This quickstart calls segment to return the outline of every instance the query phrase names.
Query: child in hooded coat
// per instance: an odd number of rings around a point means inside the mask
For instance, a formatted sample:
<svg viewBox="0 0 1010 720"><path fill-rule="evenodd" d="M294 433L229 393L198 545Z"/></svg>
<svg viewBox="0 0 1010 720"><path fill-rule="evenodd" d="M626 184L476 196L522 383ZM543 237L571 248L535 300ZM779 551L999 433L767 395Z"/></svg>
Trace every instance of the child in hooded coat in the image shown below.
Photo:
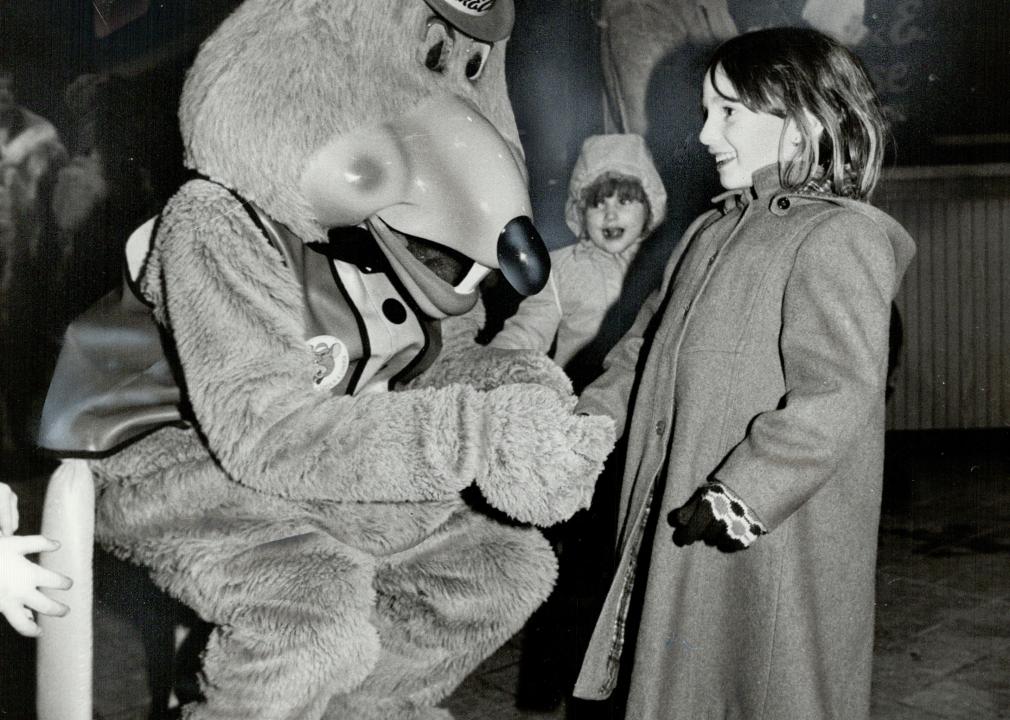
<svg viewBox="0 0 1010 720"><path fill-rule="evenodd" d="M525 299L489 345L505 349L532 349L548 352L554 347L553 360L564 368L592 344L598 362L633 321L637 307L624 312L619 302L634 259L644 241L666 217L666 193L643 137L635 134L593 135L584 141L570 180L564 216L578 242L551 252L552 279L541 293ZM598 342L605 335L612 343Z"/></svg>

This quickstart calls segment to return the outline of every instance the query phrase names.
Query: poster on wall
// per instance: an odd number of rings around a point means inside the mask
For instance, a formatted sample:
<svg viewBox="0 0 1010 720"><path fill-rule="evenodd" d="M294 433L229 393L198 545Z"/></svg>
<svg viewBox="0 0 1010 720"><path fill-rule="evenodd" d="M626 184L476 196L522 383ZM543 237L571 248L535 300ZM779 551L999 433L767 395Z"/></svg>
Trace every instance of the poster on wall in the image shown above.
<svg viewBox="0 0 1010 720"><path fill-rule="evenodd" d="M1010 159L1010 114L1005 97L1009 79L1005 20L998 12L999 1L957 2L950 0L868 0L866 17L869 34L855 49L866 64L879 91L892 126L895 140L895 161L900 165L923 165L956 163L1001 162Z"/></svg>

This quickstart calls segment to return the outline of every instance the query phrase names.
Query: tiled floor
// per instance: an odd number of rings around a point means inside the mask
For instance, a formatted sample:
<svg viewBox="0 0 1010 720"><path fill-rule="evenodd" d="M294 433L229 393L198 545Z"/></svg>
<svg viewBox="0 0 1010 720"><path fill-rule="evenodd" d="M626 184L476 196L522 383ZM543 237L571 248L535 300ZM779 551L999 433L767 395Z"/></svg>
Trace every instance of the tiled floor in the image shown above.
<svg viewBox="0 0 1010 720"><path fill-rule="evenodd" d="M873 697L873 720L985 720L1010 717L1010 431L893 434L888 437L888 460L878 567L878 605ZM98 603L96 615L96 708L106 720L144 720L151 705L146 658L136 623L171 616L133 571L104 558L99 561ZM514 706L522 658L520 638L515 638L481 666L446 703L459 720L507 720L529 718L577 720L583 716L561 706L551 712L521 711ZM30 720L31 645L3 629L0 633L0 720ZM36 521L41 482L29 482L26 471L8 468L6 475L21 495L27 532ZM172 642L171 626L149 627L144 632Z"/></svg>

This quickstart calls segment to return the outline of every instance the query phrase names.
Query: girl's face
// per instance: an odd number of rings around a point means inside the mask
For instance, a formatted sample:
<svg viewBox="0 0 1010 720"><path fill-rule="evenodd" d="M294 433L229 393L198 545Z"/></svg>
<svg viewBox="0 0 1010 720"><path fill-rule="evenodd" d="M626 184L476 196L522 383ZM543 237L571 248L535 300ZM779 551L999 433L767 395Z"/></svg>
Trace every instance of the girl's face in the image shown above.
<svg viewBox="0 0 1010 720"><path fill-rule="evenodd" d="M591 205L586 206L584 218L585 228L592 243L600 249L613 254L619 253L641 240L647 215L645 204L638 200L622 199L615 193Z"/></svg>
<svg viewBox="0 0 1010 720"><path fill-rule="evenodd" d="M752 186L752 174L760 168L780 160L779 149L786 123L784 119L768 113L751 111L738 100L735 89L721 68L717 67L714 74L715 87L709 74L705 73L702 103L706 120L698 137L714 157L721 184L728 191ZM734 99L728 99L716 91L716 86L724 93Z"/></svg>

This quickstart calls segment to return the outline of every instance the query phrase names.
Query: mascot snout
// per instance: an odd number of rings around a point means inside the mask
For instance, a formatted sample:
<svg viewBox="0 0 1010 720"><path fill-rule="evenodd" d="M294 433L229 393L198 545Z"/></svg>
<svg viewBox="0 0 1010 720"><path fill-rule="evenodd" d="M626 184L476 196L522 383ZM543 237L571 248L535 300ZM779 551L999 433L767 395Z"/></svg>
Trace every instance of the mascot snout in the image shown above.
<svg viewBox="0 0 1010 720"><path fill-rule="evenodd" d="M464 277L451 282L457 295L470 295L490 268L499 268L516 290L526 295L538 292L546 282L550 270L548 253L530 218L531 208L520 154L473 105L457 95L440 95L431 97L395 119L349 132L332 140L311 157L302 178L302 189L319 223L328 228L368 224L385 251L399 261L406 258L407 244L398 235L424 240L460 254L474 263ZM407 260L403 269L423 287L426 271Z"/></svg>

